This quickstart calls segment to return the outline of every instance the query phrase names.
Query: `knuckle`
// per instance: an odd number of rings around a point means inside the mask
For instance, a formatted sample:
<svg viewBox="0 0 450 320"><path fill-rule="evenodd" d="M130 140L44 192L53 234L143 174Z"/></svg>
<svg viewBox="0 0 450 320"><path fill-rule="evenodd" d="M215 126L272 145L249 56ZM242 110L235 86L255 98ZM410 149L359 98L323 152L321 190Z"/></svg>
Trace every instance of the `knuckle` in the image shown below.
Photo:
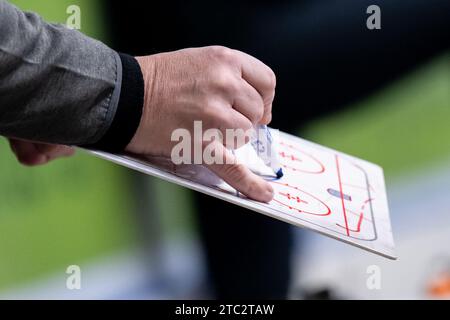
<svg viewBox="0 0 450 320"><path fill-rule="evenodd" d="M268 81L270 89L274 90L276 87L277 83L277 79L275 74L272 69L269 68L268 73Z"/></svg>
<svg viewBox="0 0 450 320"><path fill-rule="evenodd" d="M227 111L224 109L222 105L212 102L208 106L204 112L204 116L208 121L211 125L213 127L218 127L216 128L224 127L228 127L230 122L230 118Z"/></svg>
<svg viewBox="0 0 450 320"><path fill-rule="evenodd" d="M205 107L203 110L202 114L202 118L205 120L212 120L217 118L220 114L220 112L218 112L220 109L216 102L206 100L205 104L204 102Z"/></svg>
<svg viewBox="0 0 450 320"><path fill-rule="evenodd" d="M232 164L224 166L224 174L230 179L237 184L242 188L246 190L248 187L246 184L246 173L244 165L240 164Z"/></svg>
<svg viewBox="0 0 450 320"><path fill-rule="evenodd" d="M213 82L215 87L221 91L232 92L239 90L238 83L236 80L225 67L221 69L217 69L215 73Z"/></svg>
<svg viewBox="0 0 450 320"><path fill-rule="evenodd" d="M204 110L204 112L212 117L214 117L221 114L222 113L221 111L223 108L223 104L220 100L215 98L216 97L208 97L204 99L204 104L206 107Z"/></svg>
<svg viewBox="0 0 450 320"><path fill-rule="evenodd" d="M233 54L233 50L223 46L210 46L209 49L212 55L220 60L226 60L226 61L230 59L234 56Z"/></svg>

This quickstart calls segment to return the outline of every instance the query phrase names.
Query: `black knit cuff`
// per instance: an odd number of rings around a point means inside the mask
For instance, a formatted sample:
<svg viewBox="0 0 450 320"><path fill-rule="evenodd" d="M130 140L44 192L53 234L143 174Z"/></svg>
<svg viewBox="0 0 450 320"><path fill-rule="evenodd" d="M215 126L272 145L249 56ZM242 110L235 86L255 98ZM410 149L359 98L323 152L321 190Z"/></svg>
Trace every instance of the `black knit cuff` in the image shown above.
<svg viewBox="0 0 450 320"><path fill-rule="evenodd" d="M144 80L140 66L134 57L124 54L119 53L122 64L122 77L120 97L114 118L108 130L99 141L94 144L85 147L92 149L116 153L123 152L134 136L140 123L144 101Z"/></svg>

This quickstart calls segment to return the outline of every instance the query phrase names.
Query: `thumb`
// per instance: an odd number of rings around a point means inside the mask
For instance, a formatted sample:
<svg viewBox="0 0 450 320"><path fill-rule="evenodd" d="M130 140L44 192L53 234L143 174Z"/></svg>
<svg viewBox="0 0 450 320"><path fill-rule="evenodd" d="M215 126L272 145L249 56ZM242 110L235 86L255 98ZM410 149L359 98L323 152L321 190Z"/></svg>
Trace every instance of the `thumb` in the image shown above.
<svg viewBox="0 0 450 320"><path fill-rule="evenodd" d="M226 182L237 190L251 199L263 202L270 202L273 198L273 188L268 182L251 172L245 165L238 163L238 162L234 155L219 142L211 142L216 144L214 147L216 152L220 152L220 156L223 160L222 164L214 164L206 165L209 169Z"/></svg>

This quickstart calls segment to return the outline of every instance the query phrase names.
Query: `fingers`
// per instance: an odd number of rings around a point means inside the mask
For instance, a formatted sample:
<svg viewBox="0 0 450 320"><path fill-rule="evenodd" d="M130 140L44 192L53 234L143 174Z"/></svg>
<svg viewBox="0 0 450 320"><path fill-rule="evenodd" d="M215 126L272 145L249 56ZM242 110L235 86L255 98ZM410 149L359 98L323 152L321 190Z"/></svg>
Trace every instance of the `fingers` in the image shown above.
<svg viewBox="0 0 450 320"><path fill-rule="evenodd" d="M227 122L222 123L226 126L219 125L221 131L223 135L223 143L227 148L232 149L237 149L243 146L249 142L252 132L253 128L253 124L246 116L239 112L235 110L231 109L232 110L228 116L228 125Z"/></svg>
<svg viewBox="0 0 450 320"><path fill-rule="evenodd" d="M35 145L29 142L21 140L14 139L10 139L10 145L12 150L20 163L26 166L33 166L45 164L47 161L46 156L42 154L36 149Z"/></svg>
<svg viewBox="0 0 450 320"><path fill-rule="evenodd" d="M40 153L45 155L47 158L47 162L51 161L58 158L67 157L74 155L75 151L75 149L71 147L62 145L58 145L44 144L38 143L34 145L36 146L36 148Z"/></svg>
<svg viewBox="0 0 450 320"><path fill-rule="evenodd" d="M222 164L214 164L206 165L210 170L230 185L243 194L252 199L263 202L270 202L273 198L273 187L267 182L253 173L246 167L242 164L239 164L233 154L228 150L219 142L212 142L219 155L223 160Z"/></svg>
<svg viewBox="0 0 450 320"><path fill-rule="evenodd" d="M275 97L276 77L273 71L263 63L257 59L249 55L239 51L235 51L241 58L241 66L242 78L248 82L260 95L262 97L264 108L264 112L261 121L262 124L267 124L271 121L272 115L272 105Z"/></svg>
<svg viewBox="0 0 450 320"><path fill-rule="evenodd" d="M246 81L243 78L241 81L242 85L240 91L236 93L236 96L234 100L233 108L249 119L253 125L260 123L264 116L264 103L262 98L258 92Z"/></svg>
<svg viewBox="0 0 450 320"><path fill-rule="evenodd" d="M10 145L12 150L21 164L28 166L33 166L42 165L47 163L57 158L64 157L72 156L75 152L74 148L69 147L60 145L53 145L40 143L36 143L28 141L17 139L10 139Z"/></svg>
<svg viewBox="0 0 450 320"><path fill-rule="evenodd" d="M205 117L206 121L203 122L203 130L215 129L220 131L223 144L230 149L236 149L248 143L253 127L253 123L247 117L237 110L233 109L228 102L222 101L220 105L212 107L207 109L208 114Z"/></svg>

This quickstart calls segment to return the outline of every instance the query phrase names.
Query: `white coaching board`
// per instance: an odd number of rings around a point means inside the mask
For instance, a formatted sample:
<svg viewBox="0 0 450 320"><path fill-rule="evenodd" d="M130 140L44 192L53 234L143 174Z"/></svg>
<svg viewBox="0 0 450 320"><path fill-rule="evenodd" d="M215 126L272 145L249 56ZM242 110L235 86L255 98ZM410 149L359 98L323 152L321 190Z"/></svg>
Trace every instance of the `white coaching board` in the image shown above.
<svg viewBox="0 0 450 320"><path fill-rule="evenodd" d="M282 132L276 135L277 150L284 173L282 178L271 182L275 192L274 199L269 203L262 203L247 199L219 179L204 179L204 175L214 174L202 166L190 166L195 170L178 170L173 166L160 165L157 161L145 160L123 155L118 155L94 151L87 151L99 157L127 167L218 198L300 227L304 227L391 259L396 259L383 171L379 166ZM185 172L192 172L191 176Z"/></svg>

